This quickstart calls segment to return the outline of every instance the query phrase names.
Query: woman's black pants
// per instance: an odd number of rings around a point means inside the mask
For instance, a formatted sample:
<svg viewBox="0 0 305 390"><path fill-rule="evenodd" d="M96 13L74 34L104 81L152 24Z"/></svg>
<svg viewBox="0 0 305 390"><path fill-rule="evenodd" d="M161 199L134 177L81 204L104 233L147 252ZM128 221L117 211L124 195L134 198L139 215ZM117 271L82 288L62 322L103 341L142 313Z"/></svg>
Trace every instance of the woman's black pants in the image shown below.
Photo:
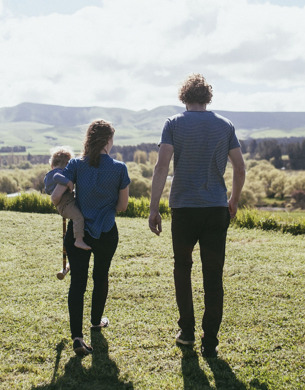
<svg viewBox="0 0 305 390"><path fill-rule="evenodd" d="M108 293L108 273L112 258L116 250L118 242L118 231L115 223L113 227L109 232L102 233L99 239L95 239L85 232L84 241L93 249L89 251L78 248L74 246L73 227L70 220L64 242L68 257L70 266L71 280L68 298L68 302L70 319L70 325L72 340L76 337L83 337L82 329L84 302L84 294L86 290L87 284L90 255L92 251L94 256L93 277L93 287L91 313L91 321L92 325L96 325L100 324L104 309Z"/></svg>

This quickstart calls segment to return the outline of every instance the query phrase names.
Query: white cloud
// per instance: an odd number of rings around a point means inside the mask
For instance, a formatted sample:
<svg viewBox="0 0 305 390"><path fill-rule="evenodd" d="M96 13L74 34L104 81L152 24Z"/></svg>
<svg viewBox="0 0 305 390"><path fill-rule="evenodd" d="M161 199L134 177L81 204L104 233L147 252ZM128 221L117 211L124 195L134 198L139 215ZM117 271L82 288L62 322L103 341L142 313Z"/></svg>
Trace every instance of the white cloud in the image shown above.
<svg viewBox="0 0 305 390"><path fill-rule="evenodd" d="M304 112L304 107L303 103L305 94L305 87L288 90L290 91L276 91L256 92L249 94L248 93L244 94L237 91L235 92L229 92L225 93L221 92L215 95L211 105L208 109L238 111L284 111L297 111Z"/></svg>
<svg viewBox="0 0 305 390"><path fill-rule="evenodd" d="M86 7L70 15L53 14L45 16L16 18L10 17L2 18L0 29L0 80L2 87L0 106L10 106L26 101L75 106L112 106L136 109L151 108L167 104L179 104L176 96L178 85L188 73L197 72L203 73L214 86L213 109L238 110L242 111L262 109L267 110L304 110L303 106L305 87L305 31L303 21L305 17L305 8L281 7L269 4L249 4L247 0L157 0L153 2L146 0L105 0L102 7Z"/></svg>

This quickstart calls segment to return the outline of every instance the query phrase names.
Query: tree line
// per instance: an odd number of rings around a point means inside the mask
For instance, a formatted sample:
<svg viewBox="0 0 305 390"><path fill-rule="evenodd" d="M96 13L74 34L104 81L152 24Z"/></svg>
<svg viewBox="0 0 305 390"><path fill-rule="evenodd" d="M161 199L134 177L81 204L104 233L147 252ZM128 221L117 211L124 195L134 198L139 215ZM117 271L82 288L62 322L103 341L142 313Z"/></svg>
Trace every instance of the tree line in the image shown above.
<svg viewBox="0 0 305 390"><path fill-rule="evenodd" d="M4 146L0 147L0 153L13 153L26 152L26 147L24 146L11 146L13 147L7 146Z"/></svg>
<svg viewBox="0 0 305 390"><path fill-rule="evenodd" d="M250 158L258 160L268 160L277 168L282 168L294 170L305 170L305 138L302 137L298 138L293 137L291 138L267 139L259 139L257 140L253 139L242 141L240 141L243 154L248 153Z"/></svg>
<svg viewBox="0 0 305 390"><path fill-rule="evenodd" d="M243 154L249 154L250 159L263 160L268 160L277 168L282 168L296 170L305 170L305 137L292 137L288 138L249 139L240 141ZM0 155L0 167L14 165L27 161L33 164L47 164L49 157L48 155L32 155L29 153L26 155L15 155L12 153L21 152L25 152L25 146L15 146L13 147L0 147L0 153L7 153L4 155ZM149 152L158 152L158 145L153 143L142 143L138 145L128 145L124 146L118 145L113 146L111 156L125 162L129 162L134 161L134 156L136 151L144 152L143 157L145 153L148 160Z"/></svg>

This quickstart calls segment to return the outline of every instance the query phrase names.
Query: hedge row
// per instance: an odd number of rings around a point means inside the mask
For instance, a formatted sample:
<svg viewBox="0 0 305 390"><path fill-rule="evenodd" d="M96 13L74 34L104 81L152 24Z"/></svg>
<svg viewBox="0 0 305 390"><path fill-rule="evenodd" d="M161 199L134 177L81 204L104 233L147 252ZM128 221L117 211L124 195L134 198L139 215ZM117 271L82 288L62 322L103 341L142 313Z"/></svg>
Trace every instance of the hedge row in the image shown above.
<svg viewBox="0 0 305 390"><path fill-rule="evenodd" d="M50 196L34 192L32 193L21 193L20 195L12 197L7 197L6 194L0 194L0 210L39 213L58 213L51 201ZM148 218L149 214L149 204L150 202L148 198L138 198L130 197L128 207L125 213L118 213L119 216L137 218ZM163 217L170 217L170 211L167 200L162 199L160 203L160 212Z"/></svg>
<svg viewBox="0 0 305 390"><path fill-rule="evenodd" d="M257 228L257 229L266 230L279 231L283 233L289 233L293 235L298 235L305 234L305 212L303 218L295 218L295 219L291 217L289 221L281 219L281 214L279 213L262 212L255 209L243 208L245 209L238 210L237 216L232 222L233 225L238 227L250 229Z"/></svg>
<svg viewBox="0 0 305 390"><path fill-rule="evenodd" d="M278 231L295 235L305 234L305 213L303 218L299 218L287 220L281 219L280 214L267 212L262 212L255 209L249 209L245 208L238 211L237 215L232 222L233 226L250 229L255 228L266 230ZM23 193L18 196L12 197L7 197L6 194L0 194L0 210L5 210L25 212L46 213L57 213L57 212L51 201L49 196L36 193ZM117 214L118 216L136 218L148 218L149 214L149 199L144 197L140 198L135 198L131 197L126 212ZM167 200L162 199L160 203L160 212L163 218L170 217L170 210Z"/></svg>
<svg viewBox="0 0 305 390"><path fill-rule="evenodd" d="M23 212L46 213L57 213L57 211L50 199L50 196L37 193L33 192L34 193L21 193L19 196L9 197L5 194L0 194L0 210L16 211Z"/></svg>

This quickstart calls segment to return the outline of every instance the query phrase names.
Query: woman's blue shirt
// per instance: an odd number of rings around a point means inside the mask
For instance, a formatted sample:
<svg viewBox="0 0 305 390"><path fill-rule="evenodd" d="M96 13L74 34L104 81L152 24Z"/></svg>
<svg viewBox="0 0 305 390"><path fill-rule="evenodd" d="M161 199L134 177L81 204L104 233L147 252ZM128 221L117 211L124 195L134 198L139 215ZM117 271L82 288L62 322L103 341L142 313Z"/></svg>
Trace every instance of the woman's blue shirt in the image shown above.
<svg viewBox="0 0 305 390"><path fill-rule="evenodd" d="M99 238L101 233L109 231L115 223L116 207L119 195L119 191L127 187L130 182L126 165L123 162L112 159L108 154L101 154L98 168L89 165L88 158L81 158L71 159L62 173L75 184L76 200L77 204L85 219L85 229L92 237Z"/></svg>

